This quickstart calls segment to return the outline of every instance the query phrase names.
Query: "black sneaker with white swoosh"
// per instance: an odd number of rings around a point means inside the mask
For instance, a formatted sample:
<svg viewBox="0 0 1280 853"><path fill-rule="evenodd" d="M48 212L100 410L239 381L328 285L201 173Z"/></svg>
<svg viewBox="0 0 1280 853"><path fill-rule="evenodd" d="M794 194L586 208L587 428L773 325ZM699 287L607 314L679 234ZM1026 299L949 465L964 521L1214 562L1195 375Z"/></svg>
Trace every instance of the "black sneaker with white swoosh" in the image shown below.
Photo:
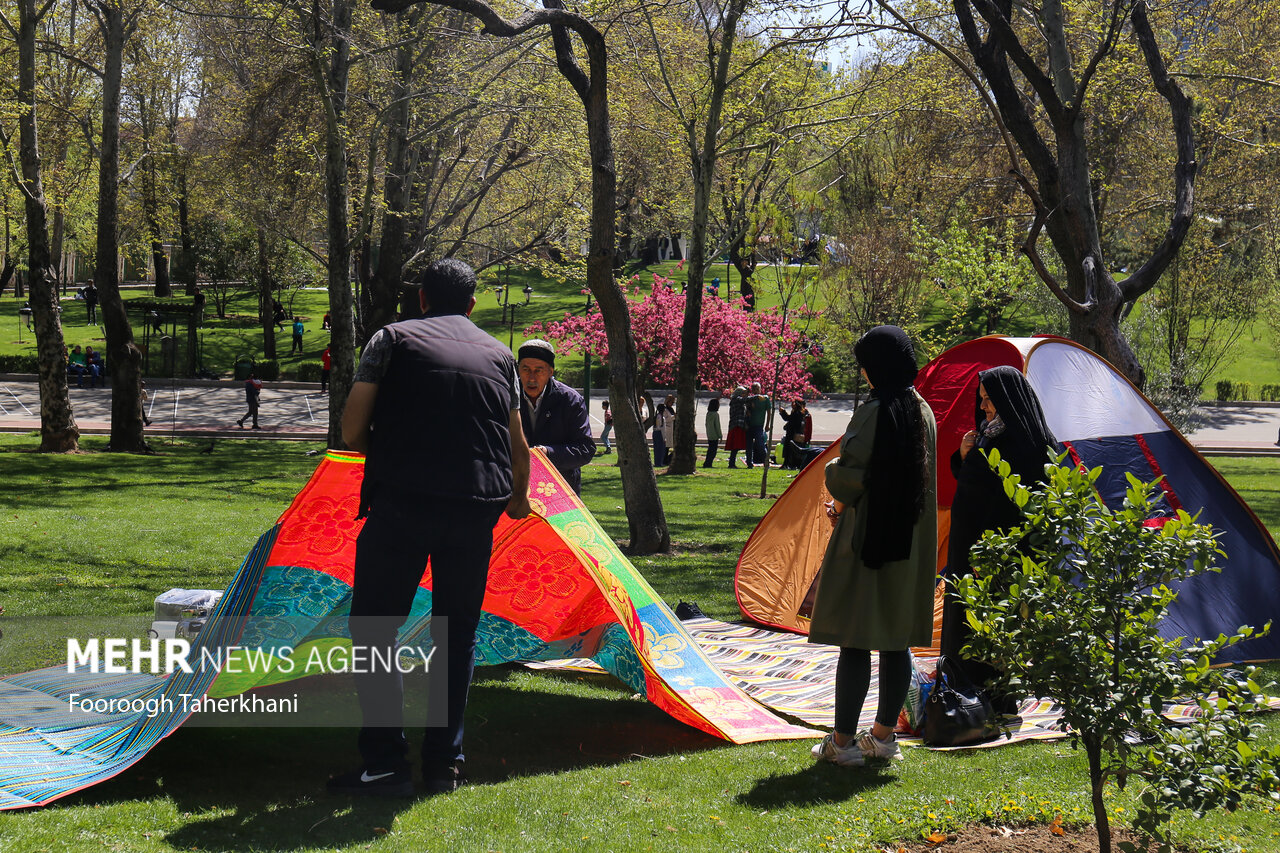
<svg viewBox="0 0 1280 853"><path fill-rule="evenodd" d="M389 770L375 770L363 767L337 775L329 779L326 786L329 793L344 795L394 797L411 797L414 793L414 787L409 767L407 766Z"/></svg>

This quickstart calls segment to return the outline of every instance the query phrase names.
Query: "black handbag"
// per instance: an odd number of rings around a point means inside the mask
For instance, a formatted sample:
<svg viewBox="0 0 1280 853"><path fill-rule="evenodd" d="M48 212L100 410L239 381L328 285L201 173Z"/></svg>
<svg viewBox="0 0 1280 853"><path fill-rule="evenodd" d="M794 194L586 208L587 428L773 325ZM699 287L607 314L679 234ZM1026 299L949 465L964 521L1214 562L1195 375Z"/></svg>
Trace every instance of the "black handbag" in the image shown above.
<svg viewBox="0 0 1280 853"><path fill-rule="evenodd" d="M986 692L972 683L957 663L943 654L938 660L934 684L925 703L923 737L925 744L937 746L959 746L982 742L998 736L1001 732L992 703Z"/></svg>

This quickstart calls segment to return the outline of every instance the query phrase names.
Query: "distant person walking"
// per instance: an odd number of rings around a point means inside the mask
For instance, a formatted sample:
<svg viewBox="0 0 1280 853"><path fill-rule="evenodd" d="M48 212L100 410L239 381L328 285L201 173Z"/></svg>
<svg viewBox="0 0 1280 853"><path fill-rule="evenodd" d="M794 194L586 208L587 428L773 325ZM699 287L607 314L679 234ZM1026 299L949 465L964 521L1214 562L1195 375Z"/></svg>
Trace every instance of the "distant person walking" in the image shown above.
<svg viewBox="0 0 1280 853"><path fill-rule="evenodd" d="M729 452L729 469L737 468L736 460L738 452L747 449L746 436L746 429L748 421L747 407L746 386L738 385L730 398L728 418L729 430L725 445L725 449ZM747 462L750 468L750 458L748 450Z"/></svg>
<svg viewBox="0 0 1280 853"><path fill-rule="evenodd" d="M609 437L613 429L613 417L610 406L610 401L606 400L602 402L603 417L604 423L601 434L601 439L604 449L604 453L611 453L612 449L609 441Z"/></svg>
<svg viewBox="0 0 1280 853"><path fill-rule="evenodd" d="M301 319L295 319L292 326L292 341L290 355L296 353L301 354L303 351L303 335L305 331L304 325Z"/></svg>
<svg viewBox="0 0 1280 853"><path fill-rule="evenodd" d="M765 425L772 408L772 403L769 398L761 393L761 386L759 382L753 382L751 388L751 393L747 400L748 423L747 428L747 467L751 468L756 464L764 464L768 453Z"/></svg>
<svg viewBox="0 0 1280 853"><path fill-rule="evenodd" d="M702 467L711 468L719 446L720 441L723 436L719 413L720 403L720 397L714 397L708 401L705 419L705 430L708 446L704 462Z"/></svg>
<svg viewBox="0 0 1280 853"><path fill-rule="evenodd" d="M669 465L671 461L675 414L674 409L675 395L667 395L663 402L657 405L652 435L655 467Z"/></svg>
<svg viewBox="0 0 1280 853"><path fill-rule="evenodd" d="M322 367L321 374L321 393L327 393L331 374L331 346L327 345L321 356Z"/></svg>
<svg viewBox="0 0 1280 853"><path fill-rule="evenodd" d="M260 429L258 417L260 395L263 383L256 376L256 372L251 372L245 383L245 392L248 411L237 422L238 427L243 429L245 420L252 419L252 429Z"/></svg>
<svg viewBox="0 0 1280 853"><path fill-rule="evenodd" d="M93 282L89 281L83 291L83 295L86 306L87 314L87 325L98 325L96 310L99 300L97 289Z"/></svg>

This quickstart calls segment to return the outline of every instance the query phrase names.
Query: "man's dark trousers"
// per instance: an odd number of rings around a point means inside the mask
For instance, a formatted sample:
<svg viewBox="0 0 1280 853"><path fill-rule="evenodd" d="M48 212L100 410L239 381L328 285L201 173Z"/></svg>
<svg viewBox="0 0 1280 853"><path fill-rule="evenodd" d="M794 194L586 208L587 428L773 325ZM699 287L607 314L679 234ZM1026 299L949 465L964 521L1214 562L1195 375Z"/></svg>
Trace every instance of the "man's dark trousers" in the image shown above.
<svg viewBox="0 0 1280 853"><path fill-rule="evenodd" d="M765 464L765 458L768 454L766 433L763 426L750 426L746 428L747 438L746 458L749 466L756 464Z"/></svg>
<svg viewBox="0 0 1280 853"><path fill-rule="evenodd" d="M462 759L463 719L474 666L475 635L483 600L492 545L492 531L505 506L376 496L357 542L350 623L353 645L386 651L395 647L396 634L409 612L429 556L432 564L432 641L437 653L428 669L428 703L431 716L439 721L442 703L447 703L447 723L426 727L422 748L423 770L426 775ZM374 772L403 767L408 748L403 729L403 684L398 670L357 674L355 680L364 722L358 742L365 766Z"/></svg>

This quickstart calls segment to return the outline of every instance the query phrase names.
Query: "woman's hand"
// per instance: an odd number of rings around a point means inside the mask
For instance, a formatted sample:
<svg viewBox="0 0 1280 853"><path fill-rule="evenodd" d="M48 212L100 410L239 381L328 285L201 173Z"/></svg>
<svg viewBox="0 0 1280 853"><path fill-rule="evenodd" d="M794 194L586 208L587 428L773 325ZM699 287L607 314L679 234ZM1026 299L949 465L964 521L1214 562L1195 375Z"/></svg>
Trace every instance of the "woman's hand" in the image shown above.
<svg viewBox="0 0 1280 853"><path fill-rule="evenodd" d="M845 507L842 503L833 499L824 504L826 514L833 528L836 524Z"/></svg>
<svg viewBox="0 0 1280 853"><path fill-rule="evenodd" d="M978 432L975 430L970 430L963 435L959 450L962 460L966 457L968 453L976 444L978 437Z"/></svg>

